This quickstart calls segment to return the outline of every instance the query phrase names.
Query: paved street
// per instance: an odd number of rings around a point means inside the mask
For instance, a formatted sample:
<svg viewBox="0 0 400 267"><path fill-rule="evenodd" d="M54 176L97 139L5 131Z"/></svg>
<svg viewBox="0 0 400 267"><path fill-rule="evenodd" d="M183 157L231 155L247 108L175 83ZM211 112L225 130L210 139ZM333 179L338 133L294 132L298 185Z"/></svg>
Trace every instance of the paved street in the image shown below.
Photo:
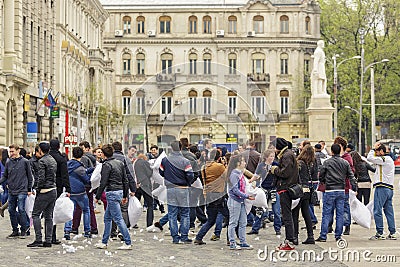
<svg viewBox="0 0 400 267"><path fill-rule="evenodd" d="M173 245L170 236L166 236L162 233L147 233L145 229L145 212L141 217L139 224L140 228L129 230L133 240L133 251L119 251L115 249L121 244L115 241L109 243L108 251L96 249L94 245L101 237L95 237L89 241L81 237L68 242L64 240L64 244L70 246L69 250L77 250L73 252L68 252L68 247L55 246L51 248L29 249L25 245L33 241L32 235L25 240L18 239L9 241L6 236L11 233L8 215L6 211L6 218L0 218L0 266L92 266L96 265L103 266L224 266L232 265L239 266L246 266L255 264L263 266L296 266L300 263L294 260L297 254L281 255L282 261L275 253L272 260L269 256L264 262L258 258L266 255L259 250L268 249L268 255L280 241L274 234L272 225L261 231L259 236L248 236L248 242L256 248L251 251L230 251L223 240L214 242L209 240L211 233L206 236L207 245L203 246L187 245ZM315 245L299 245L297 249L301 262L305 261L308 266L321 266L322 264L332 266L350 266L354 267L365 266L369 260L375 262L373 266L399 266L400 258L400 240L394 241L369 241L368 237L375 233L374 228L368 230L356 225L352 225L350 236L344 236L349 246L341 252L345 260L342 264L334 258L336 254L331 254L331 260L326 252L323 257L323 263L319 257L323 249L336 250L340 252L332 235L328 235L328 242ZM398 187L400 176L396 176L395 208L397 227L400 228L400 211ZM347 250L357 250L361 258L358 262L347 262L345 255ZM315 261L301 260L302 254L309 255L304 250L314 250L317 256ZM103 230L102 220L103 213L97 215L100 231ZM377 263L378 258L386 261L390 259L391 263ZM62 227L58 226L58 236L62 237ZM155 211L155 216L157 220L161 215L159 211ZM300 240L305 239L305 231L301 232ZM393 255L397 257L391 259L380 256ZM318 218L322 217L318 208L317 208ZM285 259L289 259L287 263L282 263ZM314 235L318 237L318 229ZM223 235L227 232L224 228Z"/></svg>

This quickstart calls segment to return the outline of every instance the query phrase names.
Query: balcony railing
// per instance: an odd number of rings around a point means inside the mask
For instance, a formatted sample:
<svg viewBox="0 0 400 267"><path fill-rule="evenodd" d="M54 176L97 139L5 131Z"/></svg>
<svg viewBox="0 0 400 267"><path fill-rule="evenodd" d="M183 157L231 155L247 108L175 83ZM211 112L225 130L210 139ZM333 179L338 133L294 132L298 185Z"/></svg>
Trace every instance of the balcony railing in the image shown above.
<svg viewBox="0 0 400 267"><path fill-rule="evenodd" d="M247 75L247 79L248 83L263 84L268 84L269 86L270 80L270 74L268 73L248 73Z"/></svg>

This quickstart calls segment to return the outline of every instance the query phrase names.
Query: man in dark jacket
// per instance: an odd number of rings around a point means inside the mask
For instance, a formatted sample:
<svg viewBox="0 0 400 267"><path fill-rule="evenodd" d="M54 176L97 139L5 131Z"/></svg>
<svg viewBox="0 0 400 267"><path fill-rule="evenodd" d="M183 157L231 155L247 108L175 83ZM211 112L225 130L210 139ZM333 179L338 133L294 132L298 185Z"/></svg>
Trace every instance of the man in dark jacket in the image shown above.
<svg viewBox="0 0 400 267"><path fill-rule="evenodd" d="M285 230L286 238L284 242L277 248L280 250L292 250L296 247L293 246L299 241L295 240L294 231L294 226L291 206L292 200L289 194L288 189L291 185L298 183L298 167L296 158L292 150L288 146L288 142L283 138L276 138L273 142L275 149L276 154L279 161L277 166L271 166L271 173L275 175L277 180L277 192L279 195L282 214L282 219L285 226Z"/></svg>
<svg viewBox="0 0 400 267"><path fill-rule="evenodd" d="M86 169L93 168L91 167L96 167L97 161L96 163L96 158L91 152L91 147L88 141L82 141L79 145L83 151L83 155L80 161ZM91 189L91 184L89 183L85 185L86 193L88 197L90 213L90 223L91 231L90 229L91 234L97 235L98 233L97 221L96 219L93 199L94 197L94 193ZM75 209L73 219L72 229L71 233L78 234L78 230L79 228L82 215L82 210L79 204Z"/></svg>
<svg viewBox="0 0 400 267"><path fill-rule="evenodd" d="M103 249L107 248L107 244L111 233L111 224L113 220L118 226L123 236L125 242L123 246L119 247L118 249L126 250L131 249L131 239L126 225L122 217L120 204L126 204L129 191L129 187L124 164L120 161L115 159L113 156L113 147L110 145L104 145L102 150L106 159L102 165L100 186L99 187L96 194L96 202L100 199L104 190L106 191L107 207L104 216L104 233L101 243L96 244L97 248Z"/></svg>
<svg viewBox="0 0 400 267"><path fill-rule="evenodd" d="M56 167L56 188L57 198L63 193L64 189L65 188L66 193L70 193L70 187L68 174L67 163L67 159L61 154L59 150L60 148L60 143L58 139L53 139L51 140L50 141L50 150L49 154L54 158L57 164ZM58 244L62 243L56 238L56 226L53 227L52 242L54 244Z"/></svg>
<svg viewBox="0 0 400 267"><path fill-rule="evenodd" d="M27 196L31 194L32 185L33 179L29 161L21 156L19 153L20 149L18 145L13 144L9 146L10 159L6 162L3 176L0 180L0 184L7 181L8 189L8 208L12 229L12 233L6 238L25 238L27 229L27 216L25 210L25 201ZM21 230L21 234L19 234L18 227L18 221L20 224Z"/></svg>
<svg viewBox="0 0 400 267"><path fill-rule="evenodd" d="M52 247L53 218L53 212L56 199L57 199L56 182L57 162L49 153L50 147L48 143L43 142L39 144L39 150L41 157L39 161L38 177L36 192L36 196L33 209L32 216L36 238L34 242L28 245L28 247ZM45 220L44 230L45 228L45 242L42 241L42 232L41 217L42 213Z"/></svg>
<svg viewBox="0 0 400 267"><path fill-rule="evenodd" d="M143 154L139 154L136 158L134 164L133 162L134 171L137 181L138 188L135 195L140 201L142 195L146 204L147 202L147 219L146 217L147 228L153 224L154 214L154 209L152 191L152 185L151 178L153 174L153 170L151 168L146 156Z"/></svg>
<svg viewBox="0 0 400 267"><path fill-rule="evenodd" d="M74 202L75 210L78 205L83 210L84 232L84 237L91 238L90 217L89 199L86 193L86 185L90 183L90 179L89 174L93 173L94 167L86 168L81 161L80 161L83 155L83 149L80 147L74 147L72 152L73 158L67 163L71 189L70 199ZM64 232L64 237L66 240L70 240L70 233L72 229L72 221L68 221L70 222L65 223Z"/></svg>
<svg viewBox="0 0 400 267"><path fill-rule="evenodd" d="M336 240L340 240L343 232L344 216L345 189L346 185L346 177L348 177L354 191L356 191L356 180L348 162L340 157L341 147L337 144L332 144L331 150L333 154L332 158L326 160L321 167L319 181L326 184L326 188L323 199L323 208L321 230L319 238L314 241L326 242L329 222L330 222L333 215L334 210L336 210L336 223L335 236Z"/></svg>
<svg viewBox="0 0 400 267"><path fill-rule="evenodd" d="M168 216L171 235L173 239L173 244L191 243L193 241L188 238L188 234L190 225L189 191L189 188L194 181L194 177L191 164L189 160L182 156L180 149L180 145L179 141L173 141L171 144L172 151L169 156L163 158L159 169L160 175L165 178L165 184L167 188ZM177 217L179 213L181 217L180 222L181 224L179 229L180 235L179 235L178 230Z"/></svg>

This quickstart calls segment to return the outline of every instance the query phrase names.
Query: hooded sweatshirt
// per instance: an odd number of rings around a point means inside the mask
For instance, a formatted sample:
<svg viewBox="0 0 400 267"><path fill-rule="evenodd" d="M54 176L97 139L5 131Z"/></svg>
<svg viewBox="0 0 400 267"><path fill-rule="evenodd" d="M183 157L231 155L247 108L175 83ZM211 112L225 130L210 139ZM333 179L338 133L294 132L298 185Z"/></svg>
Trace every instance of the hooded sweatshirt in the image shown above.
<svg viewBox="0 0 400 267"><path fill-rule="evenodd" d="M71 194L73 195L77 195L84 194L86 193L85 189L85 185L90 184L90 178L88 173L89 173L93 172L93 168L86 169L83 164L83 163L75 159L73 159L68 161L67 165L68 169L69 179L71 190Z"/></svg>

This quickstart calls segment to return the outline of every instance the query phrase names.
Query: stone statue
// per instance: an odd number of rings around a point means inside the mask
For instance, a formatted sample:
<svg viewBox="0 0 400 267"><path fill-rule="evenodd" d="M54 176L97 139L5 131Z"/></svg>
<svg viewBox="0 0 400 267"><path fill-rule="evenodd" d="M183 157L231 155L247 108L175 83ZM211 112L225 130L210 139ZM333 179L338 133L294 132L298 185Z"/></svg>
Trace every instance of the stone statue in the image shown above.
<svg viewBox="0 0 400 267"><path fill-rule="evenodd" d="M320 39L317 43L317 47L314 53L313 58L314 56L314 61L313 68L311 76L311 88L312 96L321 95L326 95L327 93L326 89L327 87L326 83L327 77L326 79L325 64L326 60L325 53L323 50L324 46L324 41Z"/></svg>

